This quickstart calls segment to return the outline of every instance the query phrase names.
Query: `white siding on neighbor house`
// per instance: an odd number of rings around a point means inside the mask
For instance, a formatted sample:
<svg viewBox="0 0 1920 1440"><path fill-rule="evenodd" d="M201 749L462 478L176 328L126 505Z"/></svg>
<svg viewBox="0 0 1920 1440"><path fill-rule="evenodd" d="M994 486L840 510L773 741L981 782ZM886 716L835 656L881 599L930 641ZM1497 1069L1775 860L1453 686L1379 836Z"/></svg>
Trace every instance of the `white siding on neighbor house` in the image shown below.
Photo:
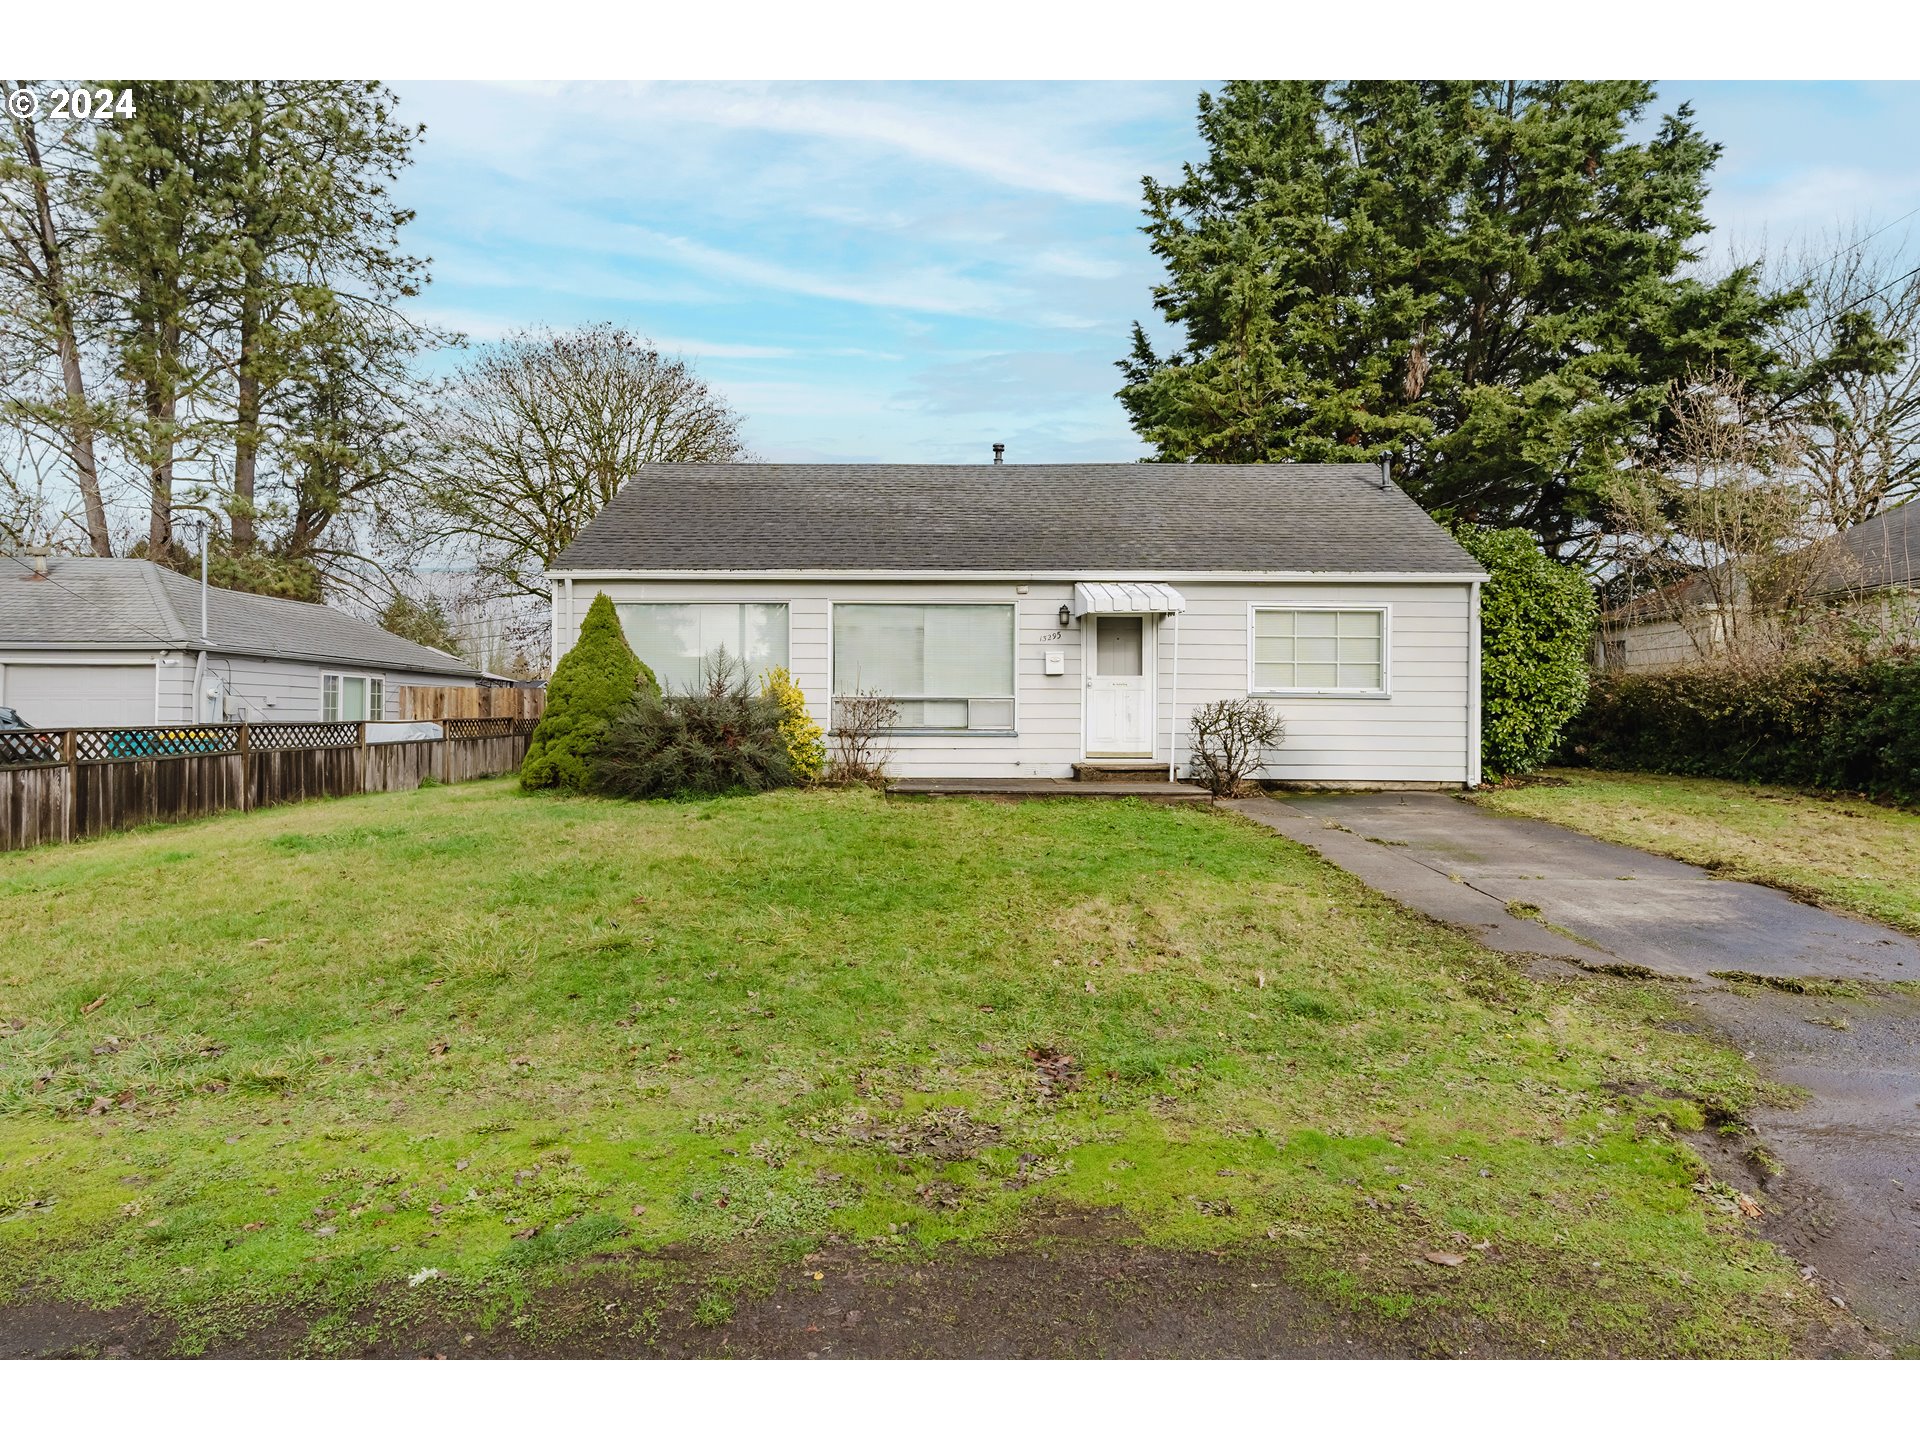
<svg viewBox="0 0 1920 1440"><path fill-rule="evenodd" d="M1472 586L1461 581L1221 582L1174 580L1189 608L1178 620L1178 715L1170 715L1175 619L1152 622L1159 688L1154 755L1186 762L1186 719L1199 703L1248 693L1249 609L1251 604L1390 607L1390 694L1381 698L1298 696L1270 700L1288 721L1288 738L1270 757L1266 778L1305 783L1465 783L1470 773ZM1065 777L1084 756L1082 621L1061 628L1057 611L1073 596L1071 582L1031 582L1022 596L1012 581L756 579L576 580L556 584L555 657L566 653L595 594L604 591L615 602L784 602L790 606L790 668L818 722L830 722L830 615L833 602L998 602L1016 605L1016 735L899 735L890 740L891 768L899 777ZM1044 675L1044 657L1049 649L1064 652L1065 675Z"/></svg>
<svg viewBox="0 0 1920 1440"><path fill-rule="evenodd" d="M205 672L223 683L227 700L227 719L262 723L310 722L322 719L322 674L380 677L384 680L383 718L393 719L399 716L398 688L402 685L472 685L472 679L340 664L209 653ZM181 653L181 666L163 668L162 711L160 723L187 723L199 718L190 695L197 655L190 651Z"/></svg>

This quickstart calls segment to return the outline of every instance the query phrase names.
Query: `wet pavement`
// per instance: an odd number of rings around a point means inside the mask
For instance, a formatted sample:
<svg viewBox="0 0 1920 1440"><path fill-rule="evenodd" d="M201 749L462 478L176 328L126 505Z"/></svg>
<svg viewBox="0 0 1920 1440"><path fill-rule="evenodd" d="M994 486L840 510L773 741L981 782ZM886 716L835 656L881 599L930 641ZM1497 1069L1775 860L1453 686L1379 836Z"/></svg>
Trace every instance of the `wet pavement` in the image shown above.
<svg viewBox="0 0 1920 1440"><path fill-rule="evenodd" d="M1239 813L1313 849L1391 899L1471 932L1495 950L1598 969L1641 969L1685 983L1678 994L1706 1029L1738 1046L1767 1076L1804 1090L1804 1104L1752 1114L1754 1133L1726 1139L1708 1134L1697 1146L1727 1183L1764 1193L1765 1233L1824 1278L1891 1347L1920 1347L1920 996L1884 987L1890 982L1920 981L1920 941L1882 926L1830 913L1764 886L1720 879L1696 867L1589 838L1547 823L1496 816L1449 794L1382 793L1300 796L1229 802ZM1864 993L1847 996L1793 994L1715 978L1717 971L1783 980L1818 979L1859 982ZM1779 1173L1753 1153L1758 1145L1779 1162Z"/></svg>

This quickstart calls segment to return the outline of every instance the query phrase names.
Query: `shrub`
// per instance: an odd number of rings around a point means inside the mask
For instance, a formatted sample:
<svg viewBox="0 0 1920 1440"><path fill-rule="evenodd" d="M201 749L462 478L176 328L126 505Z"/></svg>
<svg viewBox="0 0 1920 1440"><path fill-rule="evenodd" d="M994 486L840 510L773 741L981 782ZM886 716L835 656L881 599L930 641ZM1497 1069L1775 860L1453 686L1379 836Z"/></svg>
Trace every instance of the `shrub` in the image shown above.
<svg viewBox="0 0 1920 1440"><path fill-rule="evenodd" d="M1562 732L1587 701L1590 652L1597 608L1591 587L1579 572L1544 555L1526 530L1461 526L1454 531L1459 542L1490 574L1481 594L1482 766L1493 777L1535 769L1551 756Z"/></svg>
<svg viewBox="0 0 1920 1440"><path fill-rule="evenodd" d="M1762 668L1695 666L1660 671L1611 673L1595 676L1586 708L1569 729L1563 748L1564 759L1597 766L1848 790L1909 802L1920 798L1920 657L1900 653L1867 661L1824 658L1786 662Z"/></svg>
<svg viewBox="0 0 1920 1440"><path fill-rule="evenodd" d="M534 732L521 771L521 786L530 789L553 787L581 790L592 786L592 760L613 718L634 699L637 691L658 695L658 686L652 674L628 646L609 597L602 592L593 599L572 649L560 660L548 684L546 710Z"/></svg>
<svg viewBox="0 0 1920 1440"><path fill-rule="evenodd" d="M1261 701L1244 697L1229 697L1199 706L1190 717L1191 754L1188 773L1217 797L1241 795L1251 788L1251 780L1264 763L1266 750L1283 742L1286 731L1286 720Z"/></svg>
<svg viewBox="0 0 1920 1440"><path fill-rule="evenodd" d="M779 732L788 754L795 779L806 784L820 779L825 763L824 731L807 710L804 694L785 668L776 668L768 673L763 680L762 693L779 706L781 713Z"/></svg>
<svg viewBox="0 0 1920 1440"><path fill-rule="evenodd" d="M704 663L700 688L684 693L644 694L614 718L594 762L594 781L601 793L628 799L695 797L757 792L794 782L795 773L781 728L784 712L776 699L750 689L743 669L722 651Z"/></svg>
<svg viewBox="0 0 1920 1440"><path fill-rule="evenodd" d="M886 734L898 723L899 707L895 699L875 691L860 691L835 701L832 757L827 778L835 784L884 787L887 781Z"/></svg>

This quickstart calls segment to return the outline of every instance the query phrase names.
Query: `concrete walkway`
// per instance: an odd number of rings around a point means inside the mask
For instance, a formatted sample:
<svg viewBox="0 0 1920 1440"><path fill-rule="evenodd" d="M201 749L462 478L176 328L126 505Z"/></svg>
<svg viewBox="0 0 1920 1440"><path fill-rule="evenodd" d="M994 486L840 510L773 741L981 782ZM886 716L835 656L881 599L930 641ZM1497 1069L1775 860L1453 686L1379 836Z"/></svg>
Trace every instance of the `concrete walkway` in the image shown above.
<svg viewBox="0 0 1920 1440"><path fill-rule="evenodd" d="M1723 880L1692 866L1581 836L1553 825L1494 815L1456 797L1425 793L1306 796L1229 802L1239 813L1309 847L1388 897L1442 921L1464 927L1495 950L1598 970L1641 968L1684 983L1676 993L1701 1024L1738 1048L1764 1072L1805 1092L1803 1104L1749 1115L1754 1131L1727 1137L1708 1131L1691 1139L1724 1182L1763 1195L1764 1233L1842 1296L1890 1349L1920 1348L1920 997L1883 984L1920 980L1920 941L1889 928L1828 913L1763 886ZM1812 997L1717 979L1714 972L1866 982L1860 994ZM1749 1158L1763 1144L1786 1168L1778 1175Z"/></svg>

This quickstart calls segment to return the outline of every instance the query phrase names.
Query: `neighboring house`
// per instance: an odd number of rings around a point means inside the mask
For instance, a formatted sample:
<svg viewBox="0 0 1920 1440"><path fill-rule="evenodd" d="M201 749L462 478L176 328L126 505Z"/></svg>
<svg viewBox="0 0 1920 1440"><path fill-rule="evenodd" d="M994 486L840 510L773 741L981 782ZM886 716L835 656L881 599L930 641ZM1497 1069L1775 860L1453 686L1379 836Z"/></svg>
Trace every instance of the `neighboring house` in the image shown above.
<svg viewBox="0 0 1920 1440"><path fill-rule="evenodd" d="M889 765L901 777L1068 777L1077 764L1185 770L1190 713L1208 700L1266 697L1288 720L1287 741L1269 756L1267 778L1301 783L1467 785L1479 779L1478 588L1485 574L1381 469L1365 465L996 465L648 465L632 478L551 566L555 658L565 653L595 592L609 594L634 648L668 687L692 684L703 657L722 645L756 672L787 666L822 724L832 724L835 697L878 690L899 703Z"/></svg>
<svg viewBox="0 0 1920 1440"><path fill-rule="evenodd" d="M1766 633L1787 643L1839 622L1872 645L1920 643L1920 503L1906 502L1796 554L1805 557L1814 581L1806 587L1814 602ZM1642 595L1603 614L1596 634L1594 664L1607 670L1653 670L1723 658L1742 644L1742 636L1758 633L1743 585L1718 578L1729 573L1718 567L1707 576L1696 575Z"/></svg>
<svg viewBox="0 0 1920 1440"><path fill-rule="evenodd" d="M246 720L275 722L398 718L400 685L473 685L480 679L477 669L450 655L409 641L327 606L213 588L206 590L206 633L202 633L200 582L145 560L57 556L0 560L0 701L40 729Z"/></svg>

